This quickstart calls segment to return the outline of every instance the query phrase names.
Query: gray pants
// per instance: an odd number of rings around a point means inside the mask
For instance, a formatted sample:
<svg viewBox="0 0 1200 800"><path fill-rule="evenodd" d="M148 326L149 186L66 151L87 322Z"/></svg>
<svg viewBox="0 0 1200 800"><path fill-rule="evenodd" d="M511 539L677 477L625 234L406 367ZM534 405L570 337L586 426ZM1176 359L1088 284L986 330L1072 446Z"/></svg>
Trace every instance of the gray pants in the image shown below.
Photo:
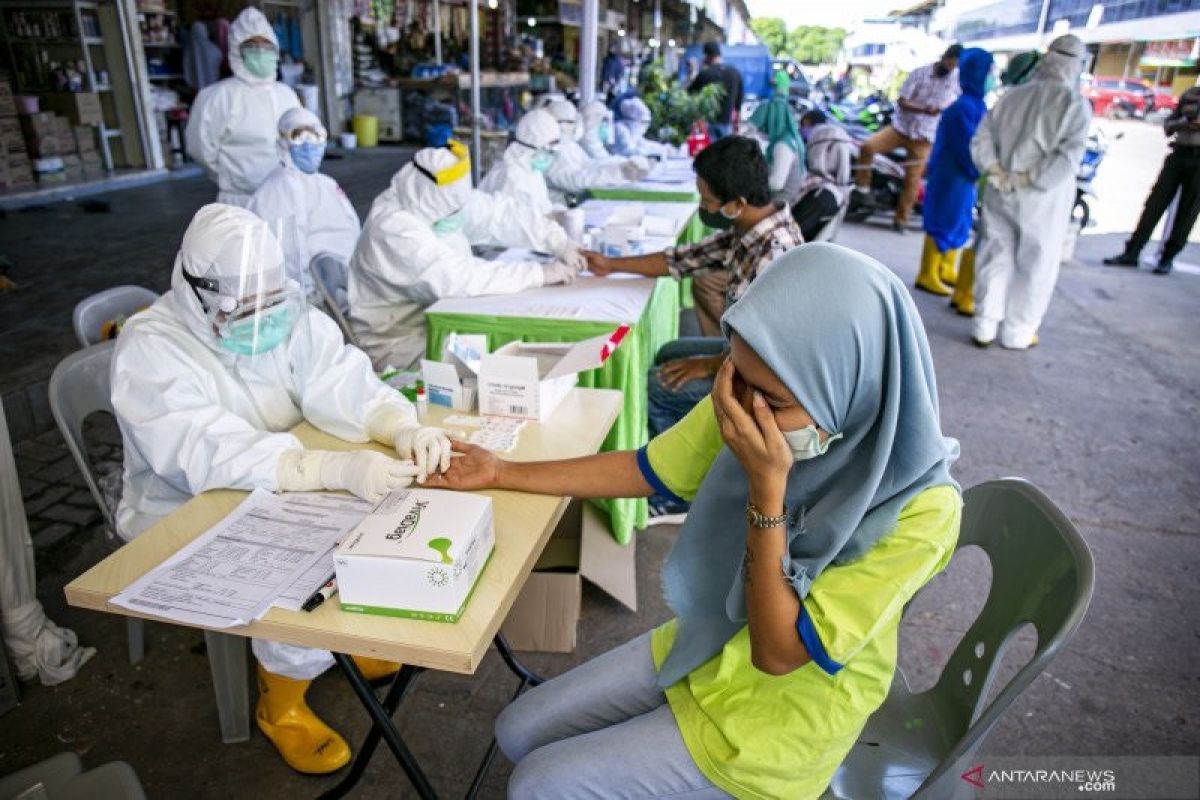
<svg viewBox="0 0 1200 800"><path fill-rule="evenodd" d="M650 644L648 632L524 694L501 713L495 727L499 746L516 766L509 781L509 797L518 800L544 797L548 800L661 798L668 797L684 800L712 800L730 797L704 777L689 755L664 694L657 685Z"/></svg>

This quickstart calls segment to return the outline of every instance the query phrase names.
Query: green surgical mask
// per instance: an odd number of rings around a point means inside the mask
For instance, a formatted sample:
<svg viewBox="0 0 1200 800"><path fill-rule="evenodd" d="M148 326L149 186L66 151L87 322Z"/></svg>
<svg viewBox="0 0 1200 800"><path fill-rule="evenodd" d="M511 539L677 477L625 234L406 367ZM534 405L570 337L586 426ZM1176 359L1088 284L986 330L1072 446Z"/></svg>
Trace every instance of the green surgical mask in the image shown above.
<svg viewBox="0 0 1200 800"><path fill-rule="evenodd" d="M219 339L220 345L227 351L244 356L255 356L271 351L285 341L293 328L294 321L290 308L286 306L263 313L257 321L253 318L244 320L231 324L226 334Z"/></svg>
<svg viewBox="0 0 1200 800"><path fill-rule="evenodd" d="M433 230L439 235L446 235L459 232L465 224L465 215L461 209L434 222L432 226Z"/></svg>
<svg viewBox="0 0 1200 800"><path fill-rule="evenodd" d="M556 153L548 151L539 151L533 155L531 163L532 170L538 173L544 173L548 171L555 161Z"/></svg>
<svg viewBox="0 0 1200 800"><path fill-rule="evenodd" d="M601 142L606 143L610 141L611 131L609 123L605 120L600 123L597 129L598 136Z"/></svg>
<svg viewBox="0 0 1200 800"><path fill-rule="evenodd" d="M263 79L274 78L277 70L279 57L276 51L264 48L248 48L241 53L243 63L250 74L257 78Z"/></svg>
<svg viewBox="0 0 1200 800"><path fill-rule="evenodd" d="M984 83L983 92L985 96L989 94L995 90L997 83L996 77L994 73L989 73L986 78Z"/></svg>

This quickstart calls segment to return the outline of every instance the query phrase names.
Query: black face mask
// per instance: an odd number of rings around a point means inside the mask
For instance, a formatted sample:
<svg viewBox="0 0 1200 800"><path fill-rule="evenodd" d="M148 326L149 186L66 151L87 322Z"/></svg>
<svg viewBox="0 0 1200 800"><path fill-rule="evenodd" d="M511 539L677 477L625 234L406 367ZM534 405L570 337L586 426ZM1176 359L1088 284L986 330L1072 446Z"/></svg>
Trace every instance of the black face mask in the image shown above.
<svg viewBox="0 0 1200 800"><path fill-rule="evenodd" d="M702 207L698 209L698 215L702 223L711 228L719 230L725 230L731 228L734 222L734 218L727 217L719 210L715 212L709 211Z"/></svg>
<svg viewBox="0 0 1200 800"><path fill-rule="evenodd" d="M951 68L946 67L943 63L939 62L934 65L935 74L939 77L945 77L951 72Z"/></svg>

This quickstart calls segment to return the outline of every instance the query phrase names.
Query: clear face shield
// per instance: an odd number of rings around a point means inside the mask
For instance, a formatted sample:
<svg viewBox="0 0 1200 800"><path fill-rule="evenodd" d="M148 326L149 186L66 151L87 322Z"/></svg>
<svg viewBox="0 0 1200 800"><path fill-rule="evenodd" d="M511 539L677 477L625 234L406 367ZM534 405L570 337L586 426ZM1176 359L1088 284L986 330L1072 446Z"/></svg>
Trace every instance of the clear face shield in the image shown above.
<svg viewBox="0 0 1200 800"><path fill-rule="evenodd" d="M289 340L306 318L306 303L300 284L288 276L288 268L283 264L272 267L263 267L276 254L264 236L244 235L242 239L240 265L236 273L228 274L219 268L209 270L202 276L193 275L185 266L183 275L196 297L213 334L221 348L236 355L253 357L270 352Z"/></svg>

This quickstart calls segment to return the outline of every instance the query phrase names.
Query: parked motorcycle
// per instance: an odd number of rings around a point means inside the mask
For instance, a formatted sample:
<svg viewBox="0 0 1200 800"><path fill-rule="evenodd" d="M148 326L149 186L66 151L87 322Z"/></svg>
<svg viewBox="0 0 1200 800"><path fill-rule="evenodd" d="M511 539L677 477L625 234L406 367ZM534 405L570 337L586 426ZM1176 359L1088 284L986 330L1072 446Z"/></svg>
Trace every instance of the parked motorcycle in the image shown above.
<svg viewBox="0 0 1200 800"><path fill-rule="evenodd" d="M1077 173L1076 186L1076 198L1072 210L1072 220L1081 230L1089 224L1091 215L1089 198L1097 197L1092 185L1100 165L1103 161L1109 147L1109 138L1101 128L1093 126L1089 131L1086 149ZM1114 141L1123 138L1124 133L1120 132L1113 137Z"/></svg>

